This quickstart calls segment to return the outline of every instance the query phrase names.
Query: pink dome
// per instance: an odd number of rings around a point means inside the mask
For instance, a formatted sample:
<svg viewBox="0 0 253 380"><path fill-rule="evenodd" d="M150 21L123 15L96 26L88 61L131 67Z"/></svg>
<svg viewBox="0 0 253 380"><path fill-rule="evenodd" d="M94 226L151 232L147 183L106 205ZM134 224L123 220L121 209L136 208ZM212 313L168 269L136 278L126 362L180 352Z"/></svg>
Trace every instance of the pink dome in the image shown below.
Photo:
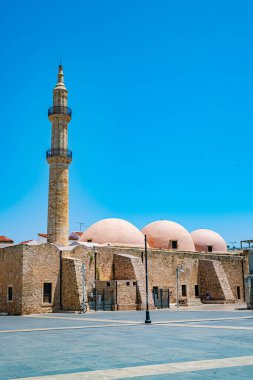
<svg viewBox="0 0 253 380"><path fill-rule="evenodd" d="M143 234L147 236L147 240L150 247L154 248L167 249L171 249L181 251L195 251L195 247L191 236L189 232L182 226L174 222L165 220L161 220L149 224L142 229Z"/></svg>
<svg viewBox="0 0 253 380"><path fill-rule="evenodd" d="M106 244L118 246L144 247L144 237L141 231L137 229L134 225L125 220L111 218L113 219L107 219L101 220L97 222L88 228L82 235L80 239L81 242L92 242L102 244Z"/></svg>
<svg viewBox="0 0 253 380"><path fill-rule="evenodd" d="M194 242L196 251L201 252L227 252L227 246L225 240L217 233L211 230L205 229L200 229L192 232L191 234L193 241Z"/></svg>

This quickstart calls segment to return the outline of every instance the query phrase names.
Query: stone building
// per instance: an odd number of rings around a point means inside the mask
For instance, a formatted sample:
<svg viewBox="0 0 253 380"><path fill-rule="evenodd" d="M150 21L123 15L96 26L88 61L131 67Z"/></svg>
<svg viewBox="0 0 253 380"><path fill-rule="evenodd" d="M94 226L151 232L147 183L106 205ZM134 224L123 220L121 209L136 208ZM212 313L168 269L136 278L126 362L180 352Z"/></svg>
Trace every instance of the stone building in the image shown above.
<svg viewBox="0 0 253 380"><path fill-rule="evenodd" d="M135 227L126 221L115 219L107 219L96 223L86 230L79 241L75 241L69 246L58 246L51 243L34 245L30 244L22 244L10 246L0 249L0 312L6 312L10 314L23 314L73 310L79 310L82 298L82 263L86 269L85 281L86 285L86 298L91 309L95 308L107 310L144 309L146 297L145 289L144 250L144 235ZM173 237L166 232L167 237L161 234L160 238L149 235L148 259L150 308L168 307L176 302L177 289L176 272L179 267L183 269L179 277L179 296L180 304L185 305L201 304L199 302L212 303L242 302L244 298L244 278L248 273L247 251L235 254L225 252L199 252L186 248L192 237L189 233L182 239L182 227L178 225L179 235L174 234L176 222L173 226ZM185 250L178 248L168 248L153 246L156 238L159 244L167 242L168 245L175 246L172 242L177 241L179 246L185 244ZM207 245L214 245L214 241L210 239Z"/></svg>
<svg viewBox="0 0 253 380"><path fill-rule="evenodd" d="M47 160L50 166L48 212L48 227L47 234L41 234L39 241L27 241L17 245L0 246L0 312L16 315L21 314L79 310L83 295L82 290L83 276L81 267L85 266L85 281L86 289L85 298L90 308L109 310L144 309L146 300L144 234L147 238L147 250L149 281L148 288L150 308L165 308L177 302L184 305L208 303L242 302L245 296L244 279L249 273L247 250L229 254L224 239L214 231L202 229L189 233L183 226L171 221L163 220L152 222L140 230L128 221L117 219L106 219L99 221L91 226L81 234L73 233L69 236L69 177L68 168L72 158L72 153L68 148L68 124L71 119L72 113L67 103L68 93L63 80L63 69L60 65L57 83L53 91L53 106L49 108L48 115L52 125L51 149L47 151Z"/></svg>

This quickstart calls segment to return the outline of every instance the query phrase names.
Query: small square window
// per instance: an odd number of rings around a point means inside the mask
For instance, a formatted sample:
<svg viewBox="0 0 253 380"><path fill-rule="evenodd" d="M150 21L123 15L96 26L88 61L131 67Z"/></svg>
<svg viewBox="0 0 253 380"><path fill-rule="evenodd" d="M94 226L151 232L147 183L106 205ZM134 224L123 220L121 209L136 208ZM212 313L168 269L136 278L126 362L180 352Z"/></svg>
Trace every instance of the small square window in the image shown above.
<svg viewBox="0 0 253 380"><path fill-rule="evenodd" d="M136 282L133 282L133 286L136 286Z"/></svg>
<svg viewBox="0 0 253 380"><path fill-rule="evenodd" d="M52 283L44 283L43 290L43 303L51 303L52 301Z"/></svg>
<svg viewBox="0 0 253 380"><path fill-rule="evenodd" d="M130 282L126 282L126 285L129 286L130 286Z"/></svg>
<svg viewBox="0 0 253 380"><path fill-rule="evenodd" d="M12 287L8 287L8 302L14 301L13 300L13 287L11 286Z"/></svg>
<svg viewBox="0 0 253 380"><path fill-rule="evenodd" d="M87 242L91 243L92 241L92 239L87 239Z"/></svg>
<svg viewBox="0 0 253 380"><path fill-rule="evenodd" d="M211 245L207 246L208 252L213 252L213 247L214 246Z"/></svg>
<svg viewBox="0 0 253 380"><path fill-rule="evenodd" d="M110 282L107 282L107 286L110 287Z"/></svg>
<svg viewBox="0 0 253 380"><path fill-rule="evenodd" d="M177 249L178 247L178 241L174 240L173 241L172 239L171 244L172 249Z"/></svg>

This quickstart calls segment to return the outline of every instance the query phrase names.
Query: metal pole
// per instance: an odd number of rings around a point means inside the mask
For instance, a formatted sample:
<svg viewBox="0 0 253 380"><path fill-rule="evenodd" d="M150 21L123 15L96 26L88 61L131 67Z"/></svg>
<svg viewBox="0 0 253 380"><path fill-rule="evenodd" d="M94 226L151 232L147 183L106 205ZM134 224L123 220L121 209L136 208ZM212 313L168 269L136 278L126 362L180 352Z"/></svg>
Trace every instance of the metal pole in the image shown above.
<svg viewBox="0 0 253 380"><path fill-rule="evenodd" d="M177 266L176 273L177 288L177 308L179 308L179 269Z"/></svg>
<svg viewBox="0 0 253 380"><path fill-rule="evenodd" d="M60 251L60 310L64 309L63 308L62 299L62 285L63 277L62 262L62 251Z"/></svg>
<svg viewBox="0 0 253 380"><path fill-rule="evenodd" d="M151 323L150 316L149 308L148 295L148 268L147 245L147 237L145 234L145 265L146 283L146 317L145 322L146 324L150 324Z"/></svg>
<svg viewBox="0 0 253 380"><path fill-rule="evenodd" d="M84 310L85 302L85 271L86 269L84 263L82 263L82 306Z"/></svg>
<svg viewBox="0 0 253 380"><path fill-rule="evenodd" d="M94 310L97 311L97 300L96 287L97 271L97 253L95 247L96 246L93 246L94 256L94 270L95 272L94 275L95 282L94 286L95 284L94 291L94 300L95 298Z"/></svg>

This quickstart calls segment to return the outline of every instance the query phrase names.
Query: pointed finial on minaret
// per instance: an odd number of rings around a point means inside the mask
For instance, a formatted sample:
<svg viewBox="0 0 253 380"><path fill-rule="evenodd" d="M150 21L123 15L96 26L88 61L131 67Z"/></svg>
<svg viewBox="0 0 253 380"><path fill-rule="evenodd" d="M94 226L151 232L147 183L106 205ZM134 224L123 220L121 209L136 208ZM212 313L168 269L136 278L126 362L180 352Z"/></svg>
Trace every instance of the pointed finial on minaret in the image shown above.
<svg viewBox="0 0 253 380"><path fill-rule="evenodd" d="M64 76L63 71L63 67L60 63L58 70L58 83L64 83Z"/></svg>
<svg viewBox="0 0 253 380"><path fill-rule="evenodd" d="M58 68L58 76L57 83L55 87L55 89L58 88L58 89L60 88L64 88L66 91L66 88L64 84L64 80L63 67L61 64L61 60Z"/></svg>

